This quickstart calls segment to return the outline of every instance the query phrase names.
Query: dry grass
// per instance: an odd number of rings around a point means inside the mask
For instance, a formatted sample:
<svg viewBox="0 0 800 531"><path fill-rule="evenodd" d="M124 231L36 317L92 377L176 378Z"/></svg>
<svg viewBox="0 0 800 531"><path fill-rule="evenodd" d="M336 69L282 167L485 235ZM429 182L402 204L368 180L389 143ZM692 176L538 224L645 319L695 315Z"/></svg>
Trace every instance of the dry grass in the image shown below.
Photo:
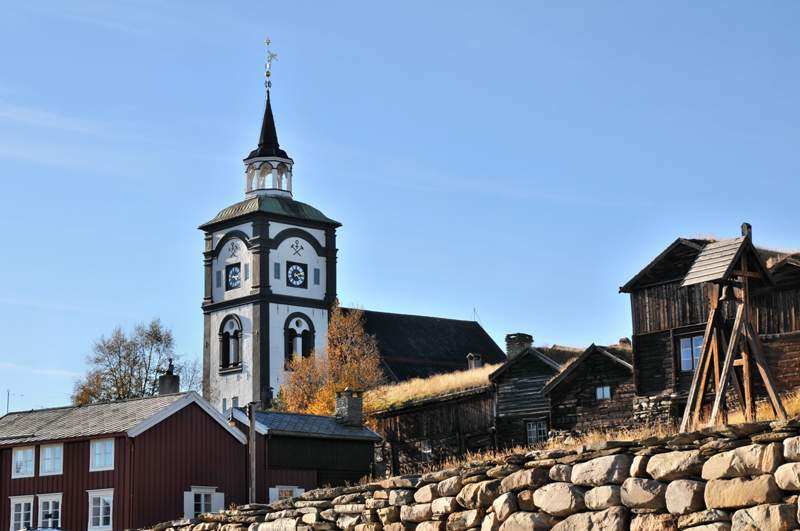
<svg viewBox="0 0 800 531"><path fill-rule="evenodd" d="M500 367L500 364L482 366L477 369L437 375L424 379L415 379L395 384L386 385L365 393L365 403L372 412L398 407L413 402L468 390L484 386L490 383L488 378L490 374Z"/></svg>

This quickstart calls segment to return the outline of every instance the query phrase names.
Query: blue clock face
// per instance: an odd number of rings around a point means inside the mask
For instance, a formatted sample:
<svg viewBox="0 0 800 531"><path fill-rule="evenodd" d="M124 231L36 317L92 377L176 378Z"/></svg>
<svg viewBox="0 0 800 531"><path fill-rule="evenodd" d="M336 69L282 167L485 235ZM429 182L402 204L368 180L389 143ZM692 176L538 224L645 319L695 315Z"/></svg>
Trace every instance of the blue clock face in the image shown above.
<svg viewBox="0 0 800 531"><path fill-rule="evenodd" d="M236 265L228 266L227 277L227 289L233 289L239 287L241 280L240 266L237 263Z"/></svg>

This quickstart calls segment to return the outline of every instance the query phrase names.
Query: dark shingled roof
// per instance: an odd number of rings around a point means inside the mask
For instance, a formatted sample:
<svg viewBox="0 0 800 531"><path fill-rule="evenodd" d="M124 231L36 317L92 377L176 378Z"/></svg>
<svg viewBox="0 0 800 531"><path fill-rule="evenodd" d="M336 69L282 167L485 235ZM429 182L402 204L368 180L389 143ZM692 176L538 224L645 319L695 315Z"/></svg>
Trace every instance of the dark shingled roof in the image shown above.
<svg viewBox="0 0 800 531"><path fill-rule="evenodd" d="M112 402L62 407L9 413L0 418L0 445L17 444L121 433L128 431L185 396L187 392L167 395Z"/></svg>
<svg viewBox="0 0 800 531"><path fill-rule="evenodd" d="M268 91L258 148L250 153L245 161L257 157L275 157L289 159L285 151L281 150L279 146L274 120L271 108L270 95Z"/></svg>
<svg viewBox="0 0 800 531"><path fill-rule="evenodd" d="M608 347L598 346L593 344L583 353L575 359L558 374L553 377L541 390L540 395L545 396L567 378L566 377L576 370L581 363L590 356L595 353L603 356L610 361L626 368L633 374L632 357L632 349L616 346Z"/></svg>
<svg viewBox="0 0 800 531"><path fill-rule="evenodd" d="M682 282L682 287L707 282L712 282L726 280L731 274L740 256L744 253L749 253L751 259L748 264L751 271L755 268L759 269L765 281L773 285L774 282L761 257L748 236L741 237L707 244L697 257Z"/></svg>
<svg viewBox="0 0 800 531"><path fill-rule="evenodd" d="M378 347L388 378L397 381L403 381L415 378L426 378L435 374L453 372L468 369L467 355L471 353L481 355L483 364L505 363L506 358L505 354L477 322L411 315L389 313L364 310L364 327L366 332L376 336Z"/></svg>
<svg viewBox="0 0 800 531"><path fill-rule="evenodd" d="M264 196L249 199L231 206L220 212L213 220L200 226L201 230L214 223L239 217L255 212L260 212L299 219L323 222L341 226L340 223L327 217L320 211L308 205L286 197Z"/></svg>
<svg viewBox="0 0 800 531"><path fill-rule="evenodd" d="M337 422L333 416L315 415L268 410L256 412L256 421L268 430L268 433L276 435L294 435L292 436L362 439L381 439L382 437L366 426L355 428L345 426Z"/></svg>

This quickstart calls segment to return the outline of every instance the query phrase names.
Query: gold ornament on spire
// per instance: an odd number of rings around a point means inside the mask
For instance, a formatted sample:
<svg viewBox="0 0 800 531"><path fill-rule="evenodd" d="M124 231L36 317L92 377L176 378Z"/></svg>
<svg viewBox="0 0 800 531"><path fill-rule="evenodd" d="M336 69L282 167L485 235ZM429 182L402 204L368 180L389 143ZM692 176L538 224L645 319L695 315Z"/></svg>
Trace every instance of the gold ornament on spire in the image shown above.
<svg viewBox="0 0 800 531"><path fill-rule="evenodd" d="M268 79L264 82L268 93L271 86L271 82L269 79L271 75L270 69L273 61L278 61L277 54L271 53L269 49L270 40L268 38L264 41L267 46L267 61L265 64L265 75Z"/></svg>

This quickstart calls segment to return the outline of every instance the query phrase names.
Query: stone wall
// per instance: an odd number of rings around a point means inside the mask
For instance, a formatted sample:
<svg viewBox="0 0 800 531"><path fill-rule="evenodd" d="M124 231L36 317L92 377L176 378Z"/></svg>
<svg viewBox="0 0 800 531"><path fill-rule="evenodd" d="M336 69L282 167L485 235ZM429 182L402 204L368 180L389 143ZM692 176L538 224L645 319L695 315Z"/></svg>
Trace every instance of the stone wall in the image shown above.
<svg viewBox="0 0 800 531"><path fill-rule="evenodd" d="M425 474L395 477L369 485L320 489L269 505L247 505L218 513L201 515L199 519L170 522L156 526L155 531L556 531L690 530L697 531L789 531L800 528L796 492L800 492L800 420L785 422L767 422L707 428L697 432L629 442L600 442L568 450L534 451Z"/></svg>

